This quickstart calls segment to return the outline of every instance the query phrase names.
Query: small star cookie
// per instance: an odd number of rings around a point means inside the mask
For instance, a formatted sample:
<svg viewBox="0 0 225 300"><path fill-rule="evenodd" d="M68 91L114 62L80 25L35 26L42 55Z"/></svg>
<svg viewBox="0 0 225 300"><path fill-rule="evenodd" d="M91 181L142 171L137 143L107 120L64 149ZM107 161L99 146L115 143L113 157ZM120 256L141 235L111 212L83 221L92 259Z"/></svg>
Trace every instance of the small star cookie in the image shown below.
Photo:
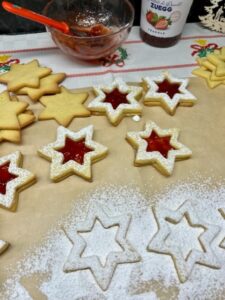
<svg viewBox="0 0 225 300"><path fill-rule="evenodd" d="M5 92L0 93L0 129L20 129L20 124L18 119L18 115L26 110L28 104L24 102L20 101L12 101L8 92L4 91Z"/></svg>
<svg viewBox="0 0 225 300"><path fill-rule="evenodd" d="M219 50L216 50L212 53L203 58L197 58L196 60L199 66L199 67L193 70L192 73L193 74L200 77L204 78L209 88L214 88L222 84L225 84L225 47L223 47Z"/></svg>
<svg viewBox="0 0 225 300"><path fill-rule="evenodd" d="M89 103L88 108L95 114L106 114L107 117L111 124L115 126L119 124L125 115L126 116L140 115L142 111L142 107L138 102L142 95L142 88L134 86L129 86L124 82L120 79L116 79L111 85L107 86L102 86L94 87L94 92L97 97Z"/></svg>
<svg viewBox="0 0 225 300"><path fill-rule="evenodd" d="M40 80L40 86L36 88L25 87L21 89L16 92L19 95L23 95L25 94L29 96L35 102L39 100L42 96L51 94L55 94L60 92L60 87L57 85L65 79L66 75L65 73L58 73L56 74L51 74L41 79Z"/></svg>
<svg viewBox="0 0 225 300"><path fill-rule="evenodd" d="M0 255L9 247L9 243L6 242L2 240L0 240Z"/></svg>
<svg viewBox="0 0 225 300"><path fill-rule="evenodd" d="M31 87L36 88L39 86L40 78L44 77L50 74L52 69L44 67L40 67L38 61L34 60L30 62L25 64L15 64L11 65L10 69L11 70L1 75L0 76L0 83L8 84L7 85L7 89L11 92L15 92L20 89L24 87Z"/></svg>
<svg viewBox="0 0 225 300"><path fill-rule="evenodd" d="M151 164L157 169L164 175L169 176L172 174L176 160L181 160L189 158L192 154L191 150L179 142L178 143L179 130L175 128L171 129L161 129L153 122L147 122L144 131L136 132L128 132L126 138L133 147L137 149L137 151L134 162L135 166L141 166Z"/></svg>
<svg viewBox="0 0 225 300"><path fill-rule="evenodd" d="M19 191L27 187L32 184L35 180L35 176L31 172L21 168L20 167L22 160L21 152L17 151L13 153L0 158L0 206L4 208L12 211L16 209L17 204L17 200Z"/></svg>
<svg viewBox="0 0 225 300"><path fill-rule="evenodd" d="M75 174L87 180L92 180L92 173L91 164L105 157L107 153L108 149L104 146L94 141L93 140L93 125L89 126L84 128L77 132L73 132L61 126L57 129L57 137L56 141L47 145L42 147L38 152L41 156L51 161L50 174L51 179L56 182L64 179L72 174Z"/></svg>
<svg viewBox="0 0 225 300"><path fill-rule="evenodd" d="M74 117L86 117L90 116L90 111L86 109L86 107L82 104L88 99L88 93L74 93L70 91L64 87L61 87L59 94L48 96L44 96L40 98L40 101L45 107L44 111L39 115L39 120L46 120L55 119L59 124L64 126L68 126Z"/></svg>
<svg viewBox="0 0 225 300"><path fill-rule="evenodd" d="M147 77L143 79L143 84L146 90L147 90L146 94L144 98L144 105L150 106L161 105L169 114L174 115L175 112L178 105L183 106L193 106L197 100L194 95L191 94L187 89L188 83L188 79L179 79L172 76L167 72L163 72L160 76L151 78Z"/></svg>

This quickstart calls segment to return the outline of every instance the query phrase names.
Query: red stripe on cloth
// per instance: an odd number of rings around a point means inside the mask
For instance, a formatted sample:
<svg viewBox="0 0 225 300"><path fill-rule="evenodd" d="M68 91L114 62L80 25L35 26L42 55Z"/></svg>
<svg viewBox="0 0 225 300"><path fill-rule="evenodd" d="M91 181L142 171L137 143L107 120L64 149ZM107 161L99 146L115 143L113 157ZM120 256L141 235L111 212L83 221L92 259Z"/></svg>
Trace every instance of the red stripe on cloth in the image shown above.
<svg viewBox="0 0 225 300"><path fill-rule="evenodd" d="M77 74L67 74L67 78L81 77L90 76L98 76L107 74L112 73L116 74L119 73L128 73L135 72L148 71L152 71L157 70L182 68L195 67L199 65L195 63L193 64L185 64L175 65L161 66L155 67L137 68L127 69L113 70L109 70L97 72L93 72Z"/></svg>
<svg viewBox="0 0 225 300"><path fill-rule="evenodd" d="M17 53L41 51L55 50L59 48L58 47L52 46L49 47L41 48L19 49L17 50L5 50L1 51L0 49L0 54ZM203 38L207 39L216 38L220 38L225 37L225 35L221 34L217 34L219 35L214 35L206 36L208 35L194 36L185 36L181 37L181 40L198 39L203 39ZM140 44L144 42L141 40L131 40L129 41L125 41L124 44Z"/></svg>

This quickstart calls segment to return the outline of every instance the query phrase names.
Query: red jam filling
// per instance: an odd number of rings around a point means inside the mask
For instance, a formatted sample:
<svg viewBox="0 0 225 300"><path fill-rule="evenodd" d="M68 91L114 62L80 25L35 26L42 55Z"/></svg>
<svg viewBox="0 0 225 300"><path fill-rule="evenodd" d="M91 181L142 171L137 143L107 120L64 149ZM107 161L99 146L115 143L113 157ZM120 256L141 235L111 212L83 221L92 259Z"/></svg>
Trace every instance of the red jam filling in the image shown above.
<svg viewBox="0 0 225 300"><path fill-rule="evenodd" d="M144 140L148 143L146 151L149 152L157 151L161 153L161 155L167 158L169 150L175 150L175 149L170 143L170 136L161 137L157 135L158 134L154 132L156 131L152 131L150 136L148 138L144 138Z"/></svg>
<svg viewBox="0 0 225 300"><path fill-rule="evenodd" d="M121 93L117 88L112 91L113 92L107 93L105 93L106 96L104 102L109 103L112 105L113 109L117 109L117 107L121 104L129 104L127 97L128 93Z"/></svg>
<svg viewBox="0 0 225 300"><path fill-rule="evenodd" d="M65 146L62 148L56 150L61 153L62 153L64 157L63 164L71 160L73 160L78 163L81 164L85 163L84 162L84 157L86 153L93 151L94 150L90 148L85 145L85 140L84 138L78 141L75 141L67 137L66 136Z"/></svg>
<svg viewBox="0 0 225 300"><path fill-rule="evenodd" d="M180 93L179 89L180 85L179 83L172 83L170 82L166 79L165 78L162 82L158 82L156 83L158 87L158 88L157 92L160 93L166 93L172 100L173 96L177 93Z"/></svg>
<svg viewBox="0 0 225 300"><path fill-rule="evenodd" d="M6 187L8 182L18 177L17 175L12 174L8 171L10 163L11 162L8 162L0 166L0 193L4 195L6 194Z"/></svg>

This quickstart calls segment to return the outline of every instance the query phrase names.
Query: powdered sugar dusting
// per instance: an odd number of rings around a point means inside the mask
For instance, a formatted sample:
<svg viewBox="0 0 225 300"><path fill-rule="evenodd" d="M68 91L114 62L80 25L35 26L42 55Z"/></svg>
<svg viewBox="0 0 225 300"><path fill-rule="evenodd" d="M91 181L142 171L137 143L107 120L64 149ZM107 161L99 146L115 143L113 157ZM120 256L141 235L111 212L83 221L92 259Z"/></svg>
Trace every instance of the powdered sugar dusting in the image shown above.
<svg viewBox="0 0 225 300"><path fill-rule="evenodd" d="M225 280L225 250L219 246L225 235L225 222L219 211L225 204L225 181L215 184L210 180L195 177L188 183L178 182L175 186L170 186L152 199L146 199L144 193L134 186L110 186L98 188L91 193L82 196L82 201L76 201L70 215L60 221L57 228L50 232L39 248L28 251L26 257L10 270L11 275L0 290L4 290L1 299L14 299L23 300L32 299L30 280L35 278L36 274L40 275L40 279L36 284L37 293L50 300L75 299L154 299L220 299L224 293L223 289ZM89 270L67 273L63 273L63 266L72 246L70 242L61 229L61 225L72 231L74 226L79 222L84 220L87 214L89 206L96 203L101 205L108 215L115 216L129 213L132 217L127 236L132 245L142 258L141 262L132 264L118 265L108 290L104 292L98 286ZM152 238L158 230L156 221L148 202L156 203L156 209L165 208L176 210L185 200L190 200L200 220L219 226L222 229L211 245L222 267L218 270L195 264L192 272L186 283L180 284L171 256L148 252L146 248ZM101 243L95 247L101 247ZM179 244L179 235L177 239Z"/></svg>

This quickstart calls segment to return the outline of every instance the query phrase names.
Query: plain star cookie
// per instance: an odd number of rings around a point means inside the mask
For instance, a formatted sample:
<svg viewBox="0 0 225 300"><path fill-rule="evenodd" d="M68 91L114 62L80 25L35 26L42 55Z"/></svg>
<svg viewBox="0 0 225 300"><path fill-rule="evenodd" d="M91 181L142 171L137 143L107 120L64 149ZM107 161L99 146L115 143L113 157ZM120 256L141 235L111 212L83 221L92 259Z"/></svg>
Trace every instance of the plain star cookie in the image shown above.
<svg viewBox="0 0 225 300"><path fill-rule="evenodd" d="M28 104L24 102L18 101L12 101L8 92L4 91L5 92L0 93L0 129L20 129L20 124L18 119L18 115L26 110Z"/></svg>
<svg viewBox="0 0 225 300"><path fill-rule="evenodd" d="M208 223L200 219L196 213L192 205L191 201L186 201L175 211L168 209L164 209L162 208L156 211L154 211L156 220L158 225L158 231L152 239L149 244L147 249L154 252L172 256L172 258L179 278L182 283L188 280L195 265L198 264L217 269L222 268L217 258L212 249L212 244L220 231L220 227L215 225L208 224ZM182 244L171 245L168 241L172 231L171 226L170 228L169 223L178 224L184 217L186 218L191 227L199 227L204 229L203 233L200 234L198 238L200 244L202 248L202 251L193 248L188 254L185 258L182 252Z"/></svg>
<svg viewBox="0 0 225 300"><path fill-rule="evenodd" d="M1 130L0 128L0 142L5 141L11 142L14 143L19 143L21 140L21 130L9 130L5 129ZM18 120L20 125L20 129L22 129L28 126L34 122L36 118L32 111L28 110L25 111L25 112L18 115Z"/></svg>
<svg viewBox="0 0 225 300"><path fill-rule="evenodd" d="M39 120L47 120L54 119L61 125L65 126L65 127L69 125L73 118L78 117L87 117L91 115L90 111L86 109L86 107L82 104L88 99L88 93L75 93L70 91L64 87L61 87L59 94L48 96L44 96L40 98L40 101L45 107L44 111L39 115Z"/></svg>
<svg viewBox="0 0 225 300"><path fill-rule="evenodd" d="M55 94L60 92L60 87L57 85L60 83L65 79L66 75L65 73L58 73L56 74L51 74L41 79L40 80L40 86L36 88L25 87L21 89L16 92L18 95L22 95L26 94L27 95L34 101L38 101L42 96L51 94Z"/></svg>
<svg viewBox="0 0 225 300"><path fill-rule="evenodd" d="M70 131L62 126L58 127L57 133L57 137L56 141L45 146L41 148L38 152L41 156L51 161L50 172L50 178L56 182L62 180L70 175L75 174L87 180L92 180L92 164L97 161L105 157L108 151L106 147L98 143L93 140L93 132L94 130L92 125L84 128L77 132Z"/></svg>
<svg viewBox="0 0 225 300"><path fill-rule="evenodd" d="M0 158L0 206L4 208L12 211L16 209L17 203L18 194L22 189L26 188L30 185L35 182L35 176L31 172L21 168L20 167L22 160L21 152L17 151L13 153Z"/></svg>
<svg viewBox="0 0 225 300"><path fill-rule="evenodd" d="M69 232L64 229L65 234L71 242L73 246L65 263L63 268L64 272L75 272L89 269L92 273L96 281L102 290L107 290L111 282L114 273L118 265L138 262L142 259L130 243L127 238L128 229L131 221L131 215L109 216L99 207L95 204L93 208L89 209L88 215L84 221L76 225L72 232ZM90 232L92 231L96 221L99 221L106 230L114 226L118 227L117 233L114 240L120 245L122 251L116 252L111 252L107 255L105 264L103 266L98 255L93 255L85 257L81 256L87 246L86 240L79 234ZM99 243L102 242L98 240L95 242Z"/></svg>
<svg viewBox="0 0 225 300"><path fill-rule="evenodd" d="M123 117L127 116L140 115L142 111L142 107L138 102L142 95L142 88L133 86L129 86L124 82L120 79L116 79L111 85L94 87L94 92L97 97L89 103L88 108L94 114L106 114L107 117L111 124L115 126L119 124Z"/></svg>
<svg viewBox="0 0 225 300"><path fill-rule="evenodd" d="M187 79L179 79L174 77L167 72L163 72L160 76L156 77L147 77L143 79L143 83L144 87L147 91L144 98L144 104L147 106L152 106L161 105L169 114L173 115L175 112L178 105L183 106L193 106L197 100L195 96L190 93L187 89L188 83L189 83Z"/></svg>
<svg viewBox="0 0 225 300"><path fill-rule="evenodd" d="M172 174L176 160L182 160L190 157L192 153L190 149L189 149L178 141L179 134L179 130L175 128L171 129L161 129L153 122L147 122L144 131L136 132L128 132L126 138L131 145L137 150L135 157L134 164L137 166L141 166L151 164L163 174L168 176Z"/></svg>
<svg viewBox="0 0 225 300"><path fill-rule="evenodd" d="M15 92L20 89L24 87L31 87L35 88L39 87L40 79L41 78L46 76L50 74L52 70L49 68L44 67L40 67L38 61L34 60L30 62L25 64L15 64L11 65L10 70L4 74L0 75L0 83L8 84L7 85L7 89L11 92Z"/></svg>

